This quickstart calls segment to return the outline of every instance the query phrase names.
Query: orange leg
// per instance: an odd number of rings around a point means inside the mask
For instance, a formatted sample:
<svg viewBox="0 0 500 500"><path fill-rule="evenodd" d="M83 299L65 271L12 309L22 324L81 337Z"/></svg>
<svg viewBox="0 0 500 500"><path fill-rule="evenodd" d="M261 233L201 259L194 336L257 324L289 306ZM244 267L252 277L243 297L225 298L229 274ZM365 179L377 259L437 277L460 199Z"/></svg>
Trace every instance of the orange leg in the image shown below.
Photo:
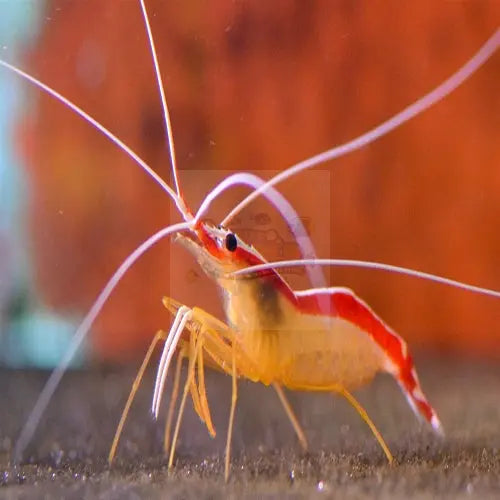
<svg viewBox="0 0 500 500"><path fill-rule="evenodd" d="M114 459L122 430L132 403L143 377L146 368L149 362L153 352L158 342L165 339L167 334L164 331L160 330L155 335L150 345L140 368L134 381L119 422L115 434L108 457L108 462L111 464Z"/></svg>
<svg viewBox="0 0 500 500"><path fill-rule="evenodd" d="M393 457L386 443L373 422L365 410L349 391L342 387L338 387L340 388L336 391L340 394L345 397L348 401L356 410L361 417L366 423L369 427L382 448L390 464L393 462Z"/></svg>
<svg viewBox="0 0 500 500"><path fill-rule="evenodd" d="M183 359L188 356L187 348L187 344L184 344L181 348L178 355L174 378L173 386L170 401L166 422L165 426L164 439L164 452L167 453L169 449L170 442L171 426L175 407L177 400L179 388L180 377Z"/></svg>
<svg viewBox="0 0 500 500"><path fill-rule="evenodd" d="M201 413L202 413L202 420L206 425L209 433L212 438L217 434L213 425L209 408L208 401L206 395L206 390L204 372L204 354L201 348L198 352L198 390Z"/></svg>
<svg viewBox="0 0 500 500"><path fill-rule="evenodd" d="M323 386L295 385L288 387L293 390L309 391L322 392L334 392L345 397L350 404L355 408L358 413L368 426L374 435L384 452L390 464L393 462L393 457L388 447L380 433L366 411L350 392L342 386L337 384L331 384L333 385Z"/></svg>
<svg viewBox="0 0 500 500"><path fill-rule="evenodd" d="M180 405L171 445L168 464L169 469L172 467L174 458L177 441L185 405L190 386L194 378L195 371L198 352L202 347L202 340L203 334L200 334L197 339L194 339L195 335L190 335L190 350L188 372Z"/></svg>
<svg viewBox="0 0 500 500"><path fill-rule="evenodd" d="M236 367L235 348L233 343L232 354L232 394L230 412L226 444L225 455L225 481L227 482L229 477L230 467L230 458L231 446L232 434L237 398L237 376Z"/></svg>
<svg viewBox="0 0 500 500"><path fill-rule="evenodd" d="M290 404L285 395L281 386L276 383L272 384L276 392L294 429L296 433L300 443L304 451L307 451L308 446L306 437L292 409Z"/></svg>
<svg viewBox="0 0 500 500"><path fill-rule="evenodd" d="M237 398L237 377L241 375L255 382L259 381L258 370L238 347L238 340L236 334L224 323L199 308L194 307L192 311L191 319L186 323L186 327L194 337L203 331L203 348L198 351L198 374L199 382L198 389L202 411L198 412L202 421L206 421L210 433L210 415L203 375L205 362L211 367L218 369L231 376L233 381L232 388L232 395L228 435L226 444L225 477L228 478L230 461L230 450L235 409ZM295 415L281 387L277 383L273 385L303 448L307 450L307 441ZM164 296L163 302L166 307L174 316L182 305L174 300Z"/></svg>

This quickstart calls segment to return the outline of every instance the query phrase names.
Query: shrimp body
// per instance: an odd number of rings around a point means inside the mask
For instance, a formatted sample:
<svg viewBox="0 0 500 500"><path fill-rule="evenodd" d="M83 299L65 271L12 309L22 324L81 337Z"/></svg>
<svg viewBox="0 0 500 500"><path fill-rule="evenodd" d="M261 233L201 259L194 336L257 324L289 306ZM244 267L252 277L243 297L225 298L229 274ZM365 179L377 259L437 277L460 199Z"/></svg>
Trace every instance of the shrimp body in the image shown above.
<svg viewBox="0 0 500 500"><path fill-rule="evenodd" d="M109 296L124 274L143 253L161 239L178 231L189 231L190 237L179 235L177 240L191 251L203 269L218 285L223 297L227 322L222 322L199 308L181 304L165 297L164 306L175 315L169 334L161 330L156 333L132 387L115 434L109 457L112 462L127 414L155 346L160 342L164 343L154 391L152 410L157 417L169 365L177 352L177 360L170 405L166 423L164 447L167 451L173 412L177 399L182 361L188 359L188 370L170 450L169 467L173 464L174 452L186 399L189 392L195 409L211 435L215 435L205 388L204 366L217 369L231 376L233 385L226 447L225 478L229 475L230 445L237 394L237 377L245 378L274 387L303 447L308 445L281 387L294 390L336 392L346 397L371 428L390 462L393 457L367 414L349 392L367 383L381 370L395 377L417 415L424 417L436 431L441 429L439 420L423 394L405 342L350 290L343 288L317 288L294 292L273 267L236 277L233 273L266 262L262 256L232 233L220 227L216 228L200 221L211 202L226 189L237 184L247 184L256 190L226 215L225 224L256 196L265 195L286 219L304 255L315 257L312 245L294 209L272 186L305 169L356 150L389 132L447 95L491 56L500 43L498 31L462 69L434 90L382 124L345 144L337 146L293 166L267 181L243 172L228 177L209 192L194 215L184 201L178 179L170 119L154 42L145 3L140 0L161 99L175 190L126 145L87 113L54 90L23 71L2 60L0 64L42 89L78 114L124 151L171 197L184 221L164 228L148 238L126 258L102 290L79 327L66 356L50 377L21 433L14 454L20 457L31 437L69 361L87 333ZM312 282L321 287L316 275L311 273Z"/></svg>
<svg viewBox="0 0 500 500"><path fill-rule="evenodd" d="M262 331L254 336L256 340L244 342L249 356L256 355L269 360L261 381L265 383L276 381L290 389L313 388L328 390L333 384L338 384L350 390L355 389L369 382L383 365L383 352L355 324L338 317L329 318L325 321L321 317L305 314L296 309L278 331ZM253 353L248 352L257 344L257 348ZM276 368L272 368L277 359ZM271 349L266 347L271 344Z"/></svg>
<svg viewBox="0 0 500 500"><path fill-rule="evenodd" d="M322 315L303 312L300 307L301 301L299 295L292 301L275 289L265 276L252 280L239 280L236 285L239 292L231 294L231 299L227 300L227 319L237 334L242 351L259 366L259 381L267 385L273 382L277 382L291 389L315 387L319 390L323 387L328 388L337 383L349 389L355 389L371 380L377 371L382 368L384 360L383 351L354 323L339 316L326 317Z"/></svg>
<svg viewBox="0 0 500 500"><path fill-rule="evenodd" d="M238 372L251 380L269 385L278 384L294 390L318 391L353 390L371 381L377 372L387 372L396 379L417 416L422 417L437 431L441 431L440 420L422 392L412 358L404 341L349 289L338 287L293 291L282 277L275 270L270 269L246 276L232 277L231 272L266 261L253 247L246 244L230 231L200 223L196 231L201 244L186 236L178 235L176 239L194 255L205 272L216 281L222 292L227 321L234 334L234 347L240 354Z"/></svg>

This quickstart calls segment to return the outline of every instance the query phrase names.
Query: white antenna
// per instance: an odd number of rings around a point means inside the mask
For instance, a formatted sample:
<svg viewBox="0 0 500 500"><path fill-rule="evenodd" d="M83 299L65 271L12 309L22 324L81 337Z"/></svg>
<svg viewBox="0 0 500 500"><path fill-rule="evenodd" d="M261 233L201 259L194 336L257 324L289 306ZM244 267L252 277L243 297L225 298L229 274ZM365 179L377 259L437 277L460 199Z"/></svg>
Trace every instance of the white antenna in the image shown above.
<svg viewBox="0 0 500 500"><path fill-rule="evenodd" d="M383 136L424 111L452 92L476 71L493 55L500 45L500 28L494 33L472 58L455 73L436 88L407 107L400 112L378 126L350 141L314 156L295 165L274 176L265 184L242 200L228 215L221 224L226 225L232 218L268 188L302 171L347 154L363 147Z"/></svg>
<svg viewBox="0 0 500 500"><path fill-rule="evenodd" d="M87 122L98 130L122 150L131 158L172 198L176 205L183 214L178 196L164 180L143 160L128 146L105 127L91 116L71 101L66 98L53 89L27 73L13 65L1 59L0 64L14 73L22 77L68 107L83 118Z"/></svg>
<svg viewBox="0 0 500 500"><path fill-rule="evenodd" d="M52 372L37 400L34 407L24 425L14 448L14 461L19 461L26 447L30 442L44 412L72 359L110 295L121 279L128 270L146 251L163 238L173 233L189 229L191 224L187 221L163 228L146 240L131 253L122 263L109 280L93 304L71 340L62 360Z"/></svg>
<svg viewBox="0 0 500 500"><path fill-rule="evenodd" d="M153 61L157 82L162 104L163 114L167 135L167 139L174 182L177 194L180 198L180 189L178 180L176 160L175 150L172 130L170 116L167 103L157 55L152 32L145 4L144 0L140 0L140 3L144 19Z"/></svg>
<svg viewBox="0 0 500 500"><path fill-rule="evenodd" d="M429 273L393 265L376 262L365 261L350 259L303 259L295 260L287 260L271 262L248 267L231 273L234 276L250 277L252 273L268 269L275 269L287 267L320 266L359 267L392 272L435 282L441 284L459 288L468 291L489 296L496 298L500 298L500 292L486 288L468 284L456 280L443 277Z"/></svg>

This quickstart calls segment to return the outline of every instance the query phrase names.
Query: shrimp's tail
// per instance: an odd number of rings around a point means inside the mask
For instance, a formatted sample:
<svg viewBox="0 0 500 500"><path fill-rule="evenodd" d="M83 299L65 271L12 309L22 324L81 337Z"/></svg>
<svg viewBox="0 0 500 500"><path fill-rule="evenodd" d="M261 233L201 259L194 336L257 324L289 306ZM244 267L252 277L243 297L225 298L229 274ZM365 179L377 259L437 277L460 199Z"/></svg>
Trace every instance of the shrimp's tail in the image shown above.
<svg viewBox="0 0 500 500"><path fill-rule="evenodd" d="M405 341L389 326L363 301L350 290L339 288L337 293L332 296L338 312L341 316L353 318L356 324L368 334L383 351L385 360L383 364L383 369L394 377L400 386L417 418L422 419L429 423L435 432L441 435L444 434L441 423L435 411L428 401L422 390L412 356Z"/></svg>
<svg viewBox="0 0 500 500"><path fill-rule="evenodd" d="M443 427L435 411L428 401L421 388L415 366L411 355L409 353L397 364L392 360L386 368L388 372L392 374L397 381L407 400L410 406L413 410L418 419L422 419L429 423L435 432L441 435L444 435Z"/></svg>
<svg viewBox="0 0 500 500"><path fill-rule="evenodd" d="M328 309L331 316L336 316L348 321L367 334L383 353L381 369L394 377L399 384L411 407L419 419L423 419L430 424L436 433L443 435L443 430L439 419L436 413L425 397L420 385L414 363L406 342L375 313L363 300L356 296L352 290L342 287L320 288L294 292L301 311L316 314L323 314L319 307L317 298L322 296L329 300Z"/></svg>

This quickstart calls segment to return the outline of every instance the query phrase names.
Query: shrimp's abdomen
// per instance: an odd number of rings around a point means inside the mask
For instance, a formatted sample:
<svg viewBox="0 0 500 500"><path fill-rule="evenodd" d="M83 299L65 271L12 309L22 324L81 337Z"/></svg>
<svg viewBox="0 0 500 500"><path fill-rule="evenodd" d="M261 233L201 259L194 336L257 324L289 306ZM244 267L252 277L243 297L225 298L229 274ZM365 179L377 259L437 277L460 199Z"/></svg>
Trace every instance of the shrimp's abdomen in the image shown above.
<svg viewBox="0 0 500 500"><path fill-rule="evenodd" d="M360 328L346 320L339 318L320 318L305 314L300 314L295 319L293 330L283 330L281 337L279 372L277 379L283 385L291 389L328 390L334 385L338 385L350 390L355 389L370 382L375 375L383 366L383 352Z"/></svg>
<svg viewBox="0 0 500 500"><path fill-rule="evenodd" d="M273 301L266 296L266 308L248 308L249 301L244 300L248 307L243 307L242 300L243 294L233 296L230 318L237 329L240 340L240 347L258 368L260 381L266 384L276 382L291 389L326 390L334 385L341 385L347 389L354 389L370 381L383 366L384 354L380 347L360 328L354 323L340 317L309 314L301 311L297 306L278 294Z"/></svg>

